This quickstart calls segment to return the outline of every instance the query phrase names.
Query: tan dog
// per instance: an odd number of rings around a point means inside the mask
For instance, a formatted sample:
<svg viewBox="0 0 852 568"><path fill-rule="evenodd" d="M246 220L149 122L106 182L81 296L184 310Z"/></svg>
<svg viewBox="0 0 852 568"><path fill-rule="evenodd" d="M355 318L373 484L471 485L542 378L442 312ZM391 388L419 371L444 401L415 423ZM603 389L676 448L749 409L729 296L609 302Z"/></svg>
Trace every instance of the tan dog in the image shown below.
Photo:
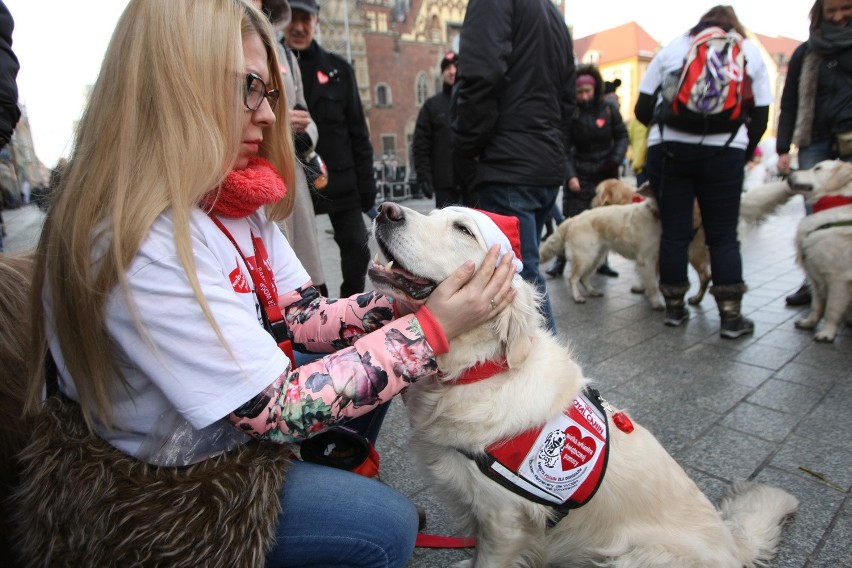
<svg viewBox="0 0 852 568"><path fill-rule="evenodd" d="M627 204L593 208L563 222L549 239L540 245L540 261L542 265L558 254L564 254L571 262L570 280L574 301L584 304L585 298L579 285L583 285L591 296L601 296L601 292L592 286L589 278L610 249L636 262L641 284L630 289L637 293L644 293L654 309L662 309L657 280L660 237L662 233L655 203L633 203L633 197L638 194L653 202L653 196L647 183L638 191L629 194L630 186L622 182L612 183L602 182L596 189L597 202L603 204L627 200ZM741 200L739 232L743 235L747 227L758 224L794 195L785 182L771 182L755 188L744 194ZM690 263L699 275L700 284L698 292L688 300L692 306L701 302L710 283L709 256L697 203L693 211L693 221L696 233L689 247Z"/></svg>
<svg viewBox="0 0 852 568"><path fill-rule="evenodd" d="M845 313L848 317L852 300L852 164L837 160L820 162L810 170L802 170L791 173L788 179L791 189L801 194L818 209L822 198L834 199L838 205L814 213L803 218L798 227L796 237L797 259L812 286L812 299L808 317L794 322L797 328L813 330L824 317L824 326L813 337L818 341L830 342L834 340Z"/></svg>
<svg viewBox="0 0 852 568"><path fill-rule="evenodd" d="M664 308L658 288L658 264L661 230L656 203L648 190L643 190L643 202L592 208L564 221L540 247L540 262L544 264L556 256L564 254L571 264L570 284L574 301L582 304L587 300L580 287L581 283L590 296L602 296L601 292L591 284L590 277L605 259L608 252L613 251L635 262L641 285L633 290L643 292L654 309L660 310Z"/></svg>
<svg viewBox="0 0 852 568"><path fill-rule="evenodd" d="M709 287L711 279L709 252L705 242L704 230L702 224L700 210L696 201L693 211L693 226L696 232L688 250L689 263L699 275L699 290L688 299L689 304L696 305L702 301ZM609 179L603 181L596 186L596 194L592 202L592 208L607 205L623 205L635 202L637 196L641 196L636 188L620 180L614 179ZM631 291L635 293L643 293L645 289L641 286L632 286Z"/></svg>
<svg viewBox="0 0 852 568"><path fill-rule="evenodd" d="M438 357L439 373L410 386L408 404L412 429L411 449L425 477L478 542L473 558L458 565L481 568L558 565L567 566L742 568L764 562L775 554L784 517L796 509L798 500L780 489L749 483L736 484L717 510L648 430L637 424L630 434L614 426L612 410L595 409L589 432L570 426L553 437L544 425L563 418L568 408L579 408L579 392L589 383L567 348L545 329L533 286L517 277L513 284L518 293L513 303L492 321L450 341L450 352ZM376 289L394 295L420 298L469 258L480 264L488 249L473 216L463 211L437 210L426 216L392 203L384 203L374 223L374 236L383 255L394 264L391 271L375 262L369 272ZM552 481L570 485L595 459L608 447L608 466L602 481L588 503L562 518L553 507L517 495L482 472L477 460L486 460L486 449L495 444L502 447L517 434L540 431L541 451L531 448L524 463L541 464L542 471L555 473ZM493 374L481 380L470 380L469 368L490 362ZM609 425L609 442L600 443L598 426ZM563 445L556 461L548 442Z"/></svg>

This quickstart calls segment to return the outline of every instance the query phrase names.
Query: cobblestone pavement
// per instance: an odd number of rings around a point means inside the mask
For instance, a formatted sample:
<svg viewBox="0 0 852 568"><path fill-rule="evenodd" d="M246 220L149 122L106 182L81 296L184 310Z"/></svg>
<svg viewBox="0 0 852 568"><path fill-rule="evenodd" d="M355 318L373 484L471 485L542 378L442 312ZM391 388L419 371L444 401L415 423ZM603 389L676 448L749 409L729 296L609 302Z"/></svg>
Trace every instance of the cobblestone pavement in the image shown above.
<svg viewBox="0 0 852 568"><path fill-rule="evenodd" d="M630 293L630 286L637 281L632 263L612 253L609 260L621 277L613 279L594 275L605 296L575 305L566 279L549 279L548 287L560 333L587 374L614 405L626 407L634 419L647 426L715 503L733 480L747 479L774 484L794 494L800 501L799 510L785 528L779 554L771 566L781 568L852 566L852 412L852 331L844 326L833 344L815 344L811 332L794 329L793 322L806 308L787 308L783 297L801 285L802 274L795 264L793 236L804 209L798 196L761 226L745 235L742 246L746 279L750 289L744 300L744 313L756 322L756 335L731 342L718 337L719 320L712 296L707 296L699 306L690 308L691 318L683 328L664 327L661 313L651 310L643 296ZM427 533L457 535L453 520L415 469L407 453L408 421L401 400L394 400L379 439L383 479L427 510ZM32 206L3 212L8 230L7 251L14 252L35 246L43 214ZM333 293L340 288L339 254L329 230L328 217L317 217L329 288ZM469 556L469 551L417 549L409 568L443 567ZM427 199L409 199L402 204L426 213L433 205Z"/></svg>

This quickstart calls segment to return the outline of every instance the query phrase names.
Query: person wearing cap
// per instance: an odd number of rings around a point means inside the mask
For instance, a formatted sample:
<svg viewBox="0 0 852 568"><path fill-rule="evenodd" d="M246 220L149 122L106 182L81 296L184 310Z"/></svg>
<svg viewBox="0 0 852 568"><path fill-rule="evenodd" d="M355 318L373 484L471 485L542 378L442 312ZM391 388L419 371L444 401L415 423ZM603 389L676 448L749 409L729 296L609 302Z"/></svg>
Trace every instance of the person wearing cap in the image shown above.
<svg viewBox="0 0 852 568"><path fill-rule="evenodd" d="M319 243L316 216L304 169L300 167L295 170L295 191L297 196L292 214L284 220L278 223L316 287L324 297L328 294ZM282 72L282 80L289 109L290 126L293 132L296 152L300 161L304 161L314 150L318 137L318 129L307 109L303 88L300 68L296 63L293 55L285 45L277 43L279 64ZM283 38L283 30L290 21L291 9L288 0L252 0L253 4L267 15L274 32Z"/></svg>
<svg viewBox="0 0 852 568"><path fill-rule="evenodd" d="M454 181L452 162L452 139L450 129L450 112L452 88L456 77L458 62L458 55L450 50L443 57L440 64L443 82L441 91L424 102L418 114L413 139L413 151L414 165L420 190L428 199L434 195L437 208L452 204L462 204L465 200L465 194L462 186Z"/></svg>
<svg viewBox="0 0 852 568"><path fill-rule="evenodd" d="M366 273L370 258L367 229L363 215L374 207L377 191L373 163L373 150L353 68L346 60L322 48L315 40L314 35L319 17L319 7L316 0L290 0L291 18L284 30L284 42L293 50L301 70L305 99L320 134L316 150L326 163L328 170L328 185L320 192L311 193L316 214L328 214L336 243L340 251L342 280L340 295L346 296L365 291Z"/></svg>
<svg viewBox="0 0 852 568"><path fill-rule="evenodd" d="M477 206L482 209L520 218L523 270L520 276L535 285L543 298L540 308L550 330L556 332L556 325L544 278L539 269L539 245L545 221L550 214L565 177L570 120L575 106L574 82L575 70L572 41L563 16L550 0L471 0L468 4L460 36L459 54L462 60L454 88L451 122L454 167L457 180L469 191L476 192Z"/></svg>
<svg viewBox="0 0 852 568"><path fill-rule="evenodd" d="M629 142L627 131L617 104L605 98L604 83L597 66L587 64L577 67L576 90L577 107L572 120L568 167L563 194L562 214L568 219L590 209L597 185L604 179L619 178L619 166L624 160ZM546 274L557 277L565 270L566 258L560 255ZM605 261L598 269L599 274L616 278L619 274Z"/></svg>

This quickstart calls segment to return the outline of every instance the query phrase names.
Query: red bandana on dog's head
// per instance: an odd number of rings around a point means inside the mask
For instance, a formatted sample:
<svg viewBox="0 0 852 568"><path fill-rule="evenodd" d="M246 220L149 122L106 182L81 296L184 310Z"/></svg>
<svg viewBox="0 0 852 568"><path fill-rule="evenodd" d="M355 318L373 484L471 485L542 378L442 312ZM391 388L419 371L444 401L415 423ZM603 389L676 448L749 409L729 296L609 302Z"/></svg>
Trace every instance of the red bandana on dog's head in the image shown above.
<svg viewBox="0 0 852 568"><path fill-rule="evenodd" d="M521 257L520 223L517 217L501 215L493 212L457 206L452 206L444 208L446 209L466 214L475 221L482 237L489 248L495 244L500 244L502 255L512 251L515 256L513 263L516 273L520 273L523 268Z"/></svg>

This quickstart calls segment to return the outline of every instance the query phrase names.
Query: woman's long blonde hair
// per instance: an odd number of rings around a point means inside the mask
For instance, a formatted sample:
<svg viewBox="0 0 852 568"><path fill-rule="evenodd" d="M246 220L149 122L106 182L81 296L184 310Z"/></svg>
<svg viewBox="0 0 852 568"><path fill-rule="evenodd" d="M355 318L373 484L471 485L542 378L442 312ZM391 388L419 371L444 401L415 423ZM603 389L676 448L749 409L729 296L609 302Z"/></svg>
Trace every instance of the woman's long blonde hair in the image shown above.
<svg viewBox="0 0 852 568"><path fill-rule="evenodd" d="M36 411L40 407L47 350L45 317L53 318L66 367L74 378L84 415L91 425L94 415L104 424L112 424L111 395L120 385L127 388L114 360L105 317L106 300L118 288L127 294L126 272L156 218L168 209L173 217L177 253L204 313L224 341L201 291L195 270L189 227L190 215L203 195L220 184L238 157L245 111L242 37L257 33L266 47L271 88L283 89L272 33L264 15L243 0L131 0L114 31L89 103L77 130L73 153L61 181L38 246L32 298L34 355L27 395L27 410ZM265 131L260 153L277 167L288 187L293 188L295 161L286 101L281 100L276 123ZM292 210L295 191L287 191L287 197L266 209L269 219L284 219ZM46 314L41 293L49 290L52 312Z"/></svg>

